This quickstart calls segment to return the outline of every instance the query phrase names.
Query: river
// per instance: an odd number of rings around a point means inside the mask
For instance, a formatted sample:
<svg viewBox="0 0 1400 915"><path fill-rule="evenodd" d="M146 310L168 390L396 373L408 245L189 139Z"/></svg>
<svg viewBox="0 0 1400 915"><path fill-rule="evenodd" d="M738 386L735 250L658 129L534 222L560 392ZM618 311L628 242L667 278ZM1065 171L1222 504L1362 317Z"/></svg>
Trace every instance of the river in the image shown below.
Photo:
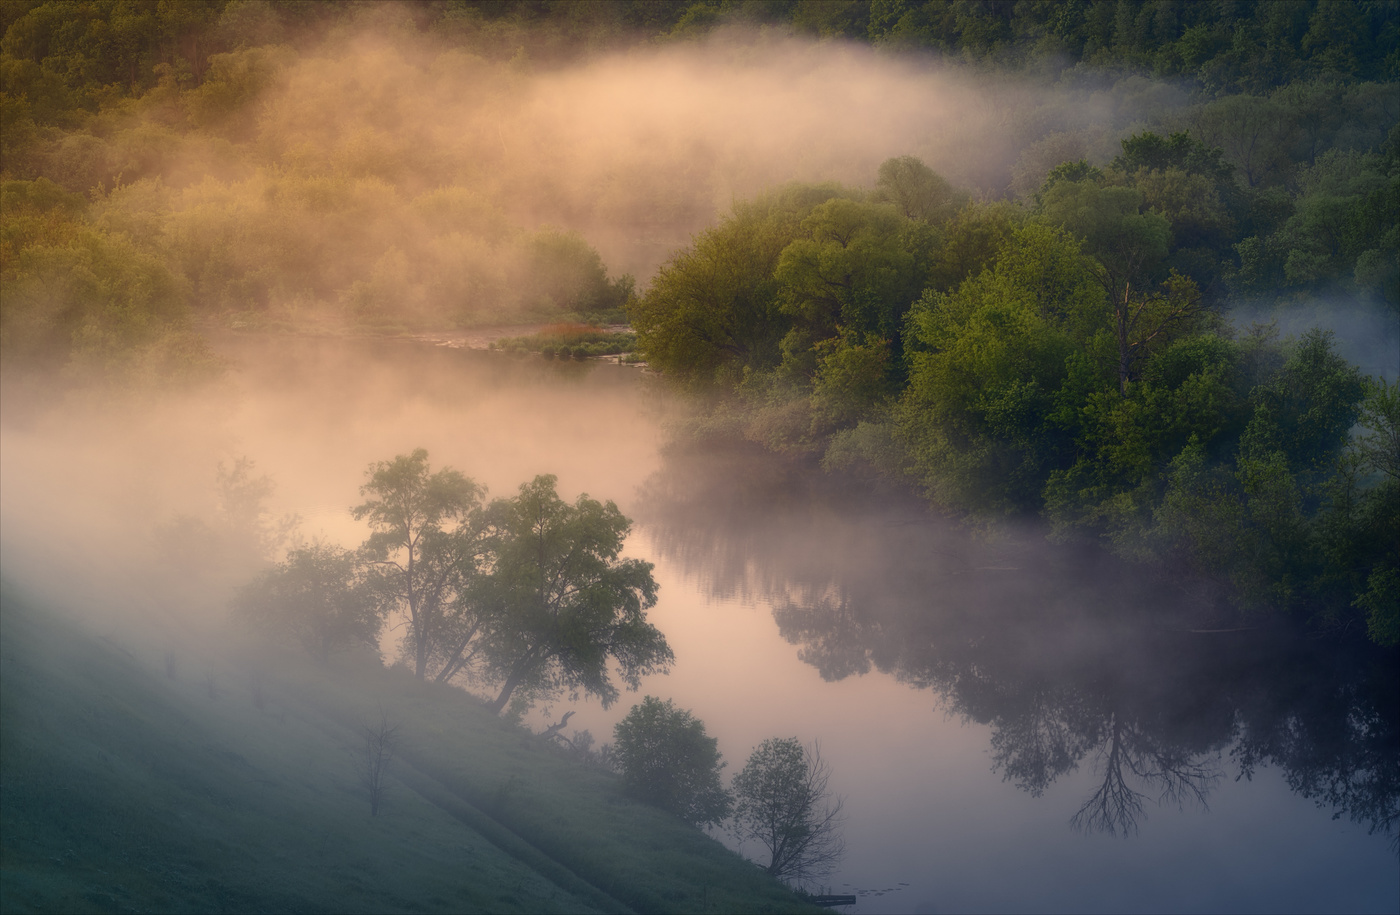
<svg viewBox="0 0 1400 915"><path fill-rule="evenodd" d="M1095 551L1050 547L1034 529L971 532L891 492L826 477L753 449L678 444L674 430L689 406L635 368L593 363L552 363L404 341L248 337L219 343L232 364L231 383L205 399L152 410L105 433L88 422L80 438L105 437L89 456L40 426L6 436L7 477L41 461L93 517L92 505L117 489L113 527L139 502L167 512L203 485L216 461L247 453L277 482L272 508L301 515L303 532L355 546L365 533L347 514L368 463L425 446L435 466L454 465L502 496L537 473L557 473L561 495L612 499L637 522L626 552L655 562L661 600L650 615L675 650L676 664L607 710L595 701L560 702L530 719L537 725L573 708L572 725L607 741L613 725L642 693L672 699L704 721L734 773L764 737L791 736L819 745L844 804L846 856L821 888L859 896L848 912L1299 912L1400 910L1400 703L1394 659L1362 650L1338 656L1303 638L1218 619L1215 593L1203 585L1122 565ZM84 479L84 461L120 464L124 454L143 470ZM6 517L12 521L44 495L6 489Z"/></svg>

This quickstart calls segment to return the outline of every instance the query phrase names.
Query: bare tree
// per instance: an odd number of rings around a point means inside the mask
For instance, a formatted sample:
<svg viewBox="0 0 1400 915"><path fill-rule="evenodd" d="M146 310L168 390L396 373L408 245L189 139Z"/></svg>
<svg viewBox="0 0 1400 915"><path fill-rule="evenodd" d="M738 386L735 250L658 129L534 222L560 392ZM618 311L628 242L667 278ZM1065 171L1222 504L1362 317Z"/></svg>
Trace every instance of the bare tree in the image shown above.
<svg viewBox="0 0 1400 915"><path fill-rule="evenodd" d="M742 841L755 840L765 847L770 860L765 869L773 876L800 883L829 874L844 853L842 798L832 798L828 784L831 769L821 757L818 743L805 749L796 738L768 739L753 752L743 770L734 778L736 836Z"/></svg>
<svg viewBox="0 0 1400 915"><path fill-rule="evenodd" d="M397 747L400 735L400 724L390 724L388 714L381 709L381 718L377 724L363 725L361 730L365 740L363 757L361 761L361 782L368 791L372 816L377 816L387 785L387 775Z"/></svg>

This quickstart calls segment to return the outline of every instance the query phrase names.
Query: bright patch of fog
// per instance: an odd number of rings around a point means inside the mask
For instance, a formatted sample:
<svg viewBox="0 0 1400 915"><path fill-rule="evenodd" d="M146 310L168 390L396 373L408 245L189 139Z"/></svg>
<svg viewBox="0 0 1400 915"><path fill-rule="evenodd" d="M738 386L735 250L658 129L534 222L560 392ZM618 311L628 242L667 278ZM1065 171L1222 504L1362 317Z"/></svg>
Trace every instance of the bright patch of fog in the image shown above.
<svg viewBox="0 0 1400 915"><path fill-rule="evenodd" d="M1281 337L1298 337L1314 327L1333 332L1337 352L1368 375L1379 376L1392 382L1400 377L1400 315L1382 304L1368 304L1340 297L1336 300L1270 308L1242 305L1231 308L1227 316L1233 326L1243 331L1257 324L1273 324Z"/></svg>

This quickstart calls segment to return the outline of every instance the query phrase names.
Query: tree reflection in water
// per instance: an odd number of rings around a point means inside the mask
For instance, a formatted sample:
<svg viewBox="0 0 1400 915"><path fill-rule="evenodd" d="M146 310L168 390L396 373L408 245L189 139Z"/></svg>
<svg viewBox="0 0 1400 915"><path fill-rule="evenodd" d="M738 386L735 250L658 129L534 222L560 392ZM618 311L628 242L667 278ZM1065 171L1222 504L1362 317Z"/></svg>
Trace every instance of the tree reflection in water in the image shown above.
<svg viewBox="0 0 1400 915"><path fill-rule="evenodd" d="M1249 778L1260 766L1277 765L1294 791L1400 843L1400 705L1395 658L1365 646L1326 649L1267 620L1235 629L1230 610L1206 583L1151 575L1098 552L1046 546L1040 530L998 531L995 537L972 538L957 524L924 514L898 494L882 497L865 486L840 487L826 478L741 446L698 448L674 448L661 472L645 485L639 515L657 550L707 586L713 596L768 600L782 636L828 681L879 670L938 695L950 713L990 726L994 771L1036 797L1067 772L1091 765L1098 785L1070 821L1076 829L1122 835L1134 834L1151 804L1206 805L1214 785L1224 777Z"/></svg>

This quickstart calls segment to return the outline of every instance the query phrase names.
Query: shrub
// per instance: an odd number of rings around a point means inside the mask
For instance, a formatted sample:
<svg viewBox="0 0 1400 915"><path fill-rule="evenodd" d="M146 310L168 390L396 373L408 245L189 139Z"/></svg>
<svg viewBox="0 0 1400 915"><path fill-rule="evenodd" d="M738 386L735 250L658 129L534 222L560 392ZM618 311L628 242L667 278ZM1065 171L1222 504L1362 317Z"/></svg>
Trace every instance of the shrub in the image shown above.
<svg viewBox="0 0 1400 915"><path fill-rule="evenodd" d="M728 816L732 802L720 779L723 766L716 739L708 736L703 723L686 710L676 708L672 702L647 696L629 712L615 728L615 755L629 793L675 814L695 826L717 825Z"/></svg>

